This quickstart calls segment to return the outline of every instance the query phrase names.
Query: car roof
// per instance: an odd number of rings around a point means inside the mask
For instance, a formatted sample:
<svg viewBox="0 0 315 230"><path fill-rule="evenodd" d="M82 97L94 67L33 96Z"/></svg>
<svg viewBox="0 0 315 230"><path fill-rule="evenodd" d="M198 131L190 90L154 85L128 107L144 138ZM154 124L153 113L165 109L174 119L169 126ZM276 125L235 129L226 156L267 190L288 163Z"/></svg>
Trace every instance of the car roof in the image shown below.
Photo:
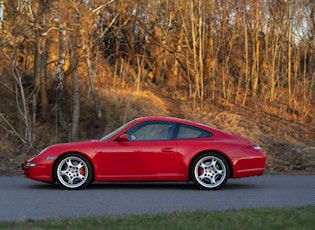
<svg viewBox="0 0 315 230"><path fill-rule="evenodd" d="M206 126L206 125L199 123L193 122L193 121L181 118L174 117L162 116L149 116L145 117L141 117L134 119L138 122L155 121L161 121L176 122L185 124L189 125L193 125Z"/></svg>

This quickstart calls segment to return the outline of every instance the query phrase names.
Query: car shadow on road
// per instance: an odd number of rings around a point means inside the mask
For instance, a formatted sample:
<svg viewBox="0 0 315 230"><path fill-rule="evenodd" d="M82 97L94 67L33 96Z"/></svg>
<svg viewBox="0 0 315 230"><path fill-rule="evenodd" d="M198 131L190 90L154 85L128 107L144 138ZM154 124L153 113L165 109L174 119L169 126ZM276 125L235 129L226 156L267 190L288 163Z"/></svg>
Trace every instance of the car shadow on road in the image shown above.
<svg viewBox="0 0 315 230"><path fill-rule="evenodd" d="M197 188L191 181L190 183L184 182L117 182L113 183L109 182L97 182L91 184L84 189L93 190L118 190L122 189L123 190L127 189L132 190L153 190L157 189L170 190L186 190L207 191L202 189ZM241 190L257 189L261 187L262 185L250 183L242 182L234 182L232 183L227 183L221 188L214 191L227 190ZM67 190L61 188L56 185L49 183L43 183L37 182L39 183L25 186L29 189L54 190Z"/></svg>
<svg viewBox="0 0 315 230"><path fill-rule="evenodd" d="M162 190L186 190L207 191L202 189L197 188L194 184L190 184L186 183L181 184L175 183L177 184L151 183L93 183L84 189L91 190L123 190L127 189L132 190L157 190L155 189ZM252 184L245 184L239 183L241 184L228 184L219 189L213 191L228 190L243 190L256 189L260 187ZM26 186L30 189L53 190L67 190L51 184L37 184L39 185L34 185Z"/></svg>
<svg viewBox="0 0 315 230"><path fill-rule="evenodd" d="M115 183L107 182L102 182L100 183L94 183L88 186L87 189L167 189L190 190L194 190L207 191L203 189L200 189L196 186L195 186L193 182L113 182ZM255 189L260 188L264 185L250 183L246 183L246 181L243 181L231 180L221 188L217 191L224 190L228 190L251 189Z"/></svg>
<svg viewBox="0 0 315 230"><path fill-rule="evenodd" d="M87 189L96 189L94 190L101 189L134 189L138 190L139 189L143 190L158 189L170 189L174 190L175 189L181 190L185 190L195 189L195 187L193 184L182 182L184 183L176 182L174 183L168 182L123 182L125 183L119 182L120 183L115 182L117 183L94 183L90 185Z"/></svg>

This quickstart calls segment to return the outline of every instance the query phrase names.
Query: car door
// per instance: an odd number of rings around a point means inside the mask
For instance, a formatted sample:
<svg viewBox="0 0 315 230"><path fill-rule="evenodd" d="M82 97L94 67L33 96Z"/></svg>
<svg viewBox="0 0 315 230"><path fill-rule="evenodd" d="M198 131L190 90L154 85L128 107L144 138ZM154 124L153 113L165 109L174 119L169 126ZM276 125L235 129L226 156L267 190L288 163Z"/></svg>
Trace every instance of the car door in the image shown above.
<svg viewBox="0 0 315 230"><path fill-rule="evenodd" d="M140 124L125 133L125 135L128 135L128 140L123 141L115 140L111 148L109 149L104 149L102 157L102 164L104 176L114 180L127 181L132 181L136 180L140 181L151 180L155 181L162 180L173 180L177 179L183 175L184 171L182 163L182 157L180 153L178 153L176 143L172 138L176 124L168 122L151 122L153 121Z"/></svg>

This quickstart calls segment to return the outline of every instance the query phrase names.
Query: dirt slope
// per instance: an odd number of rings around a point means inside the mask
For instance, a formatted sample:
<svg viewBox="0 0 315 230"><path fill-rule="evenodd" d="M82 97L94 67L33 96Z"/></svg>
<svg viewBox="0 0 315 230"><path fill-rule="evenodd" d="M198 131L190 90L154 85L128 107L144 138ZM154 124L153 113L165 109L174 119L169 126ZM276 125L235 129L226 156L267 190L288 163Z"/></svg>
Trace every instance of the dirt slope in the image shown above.
<svg viewBox="0 0 315 230"><path fill-rule="evenodd" d="M118 127L124 120L128 121L136 117L155 115L180 117L203 123L226 131L244 136L253 140L259 144L267 154L267 172L315 172L315 120L313 119L303 123L296 122L285 110L281 110L279 106L265 108L260 106L258 102L254 105L243 107L230 104L223 101L214 103L209 101L205 101L202 108L199 106L194 106L194 102L191 100L174 99L168 96L170 92L164 91L154 86L147 86L139 92L130 92L112 91L100 92L103 101L104 121L100 122L105 127L98 127L97 135L101 135L109 132L113 129ZM6 140L0 127L1 140L0 157L0 175L4 175L21 174L21 163L28 156L23 152L23 148L11 143L11 146ZM61 141L55 135L53 130L47 126L42 126L40 128L45 138L40 139L37 147L39 150L44 146ZM93 113L82 109L81 120L81 139L85 139L89 138L91 117ZM92 130L94 135L96 130Z"/></svg>
<svg viewBox="0 0 315 230"><path fill-rule="evenodd" d="M298 123L294 119L288 112L275 103L269 107L262 107L258 102L253 105L244 107L225 103L215 104L206 100L202 108L194 108L192 101L188 101L176 100L169 98L158 90L151 89L152 93L163 101L171 116L175 116L185 118L213 126L220 129L233 133L241 135L253 140L259 144L267 154L267 171L272 172L315 172L315 116L307 121Z"/></svg>

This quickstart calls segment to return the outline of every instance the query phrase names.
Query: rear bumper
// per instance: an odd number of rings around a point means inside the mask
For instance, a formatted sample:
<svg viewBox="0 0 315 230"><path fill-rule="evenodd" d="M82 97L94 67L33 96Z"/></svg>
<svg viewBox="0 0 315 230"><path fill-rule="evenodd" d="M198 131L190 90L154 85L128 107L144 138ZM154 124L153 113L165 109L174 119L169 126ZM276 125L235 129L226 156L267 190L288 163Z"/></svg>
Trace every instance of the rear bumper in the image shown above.
<svg viewBox="0 0 315 230"><path fill-rule="evenodd" d="M231 160L232 165L233 169L233 178L238 178L254 176L259 176L263 174L265 169L266 159L266 155L261 149L258 145L254 144L248 146L242 147L230 153L233 157Z"/></svg>
<svg viewBox="0 0 315 230"><path fill-rule="evenodd" d="M266 158L265 154L262 153L261 156L251 157L243 158L238 160L235 164L233 176L235 178L239 178L253 176L259 176L263 174L265 170Z"/></svg>
<svg viewBox="0 0 315 230"><path fill-rule="evenodd" d="M240 170L236 172L235 171L234 178L238 178L254 176L258 176L263 175L264 171L264 168L251 168L253 169L248 169Z"/></svg>

